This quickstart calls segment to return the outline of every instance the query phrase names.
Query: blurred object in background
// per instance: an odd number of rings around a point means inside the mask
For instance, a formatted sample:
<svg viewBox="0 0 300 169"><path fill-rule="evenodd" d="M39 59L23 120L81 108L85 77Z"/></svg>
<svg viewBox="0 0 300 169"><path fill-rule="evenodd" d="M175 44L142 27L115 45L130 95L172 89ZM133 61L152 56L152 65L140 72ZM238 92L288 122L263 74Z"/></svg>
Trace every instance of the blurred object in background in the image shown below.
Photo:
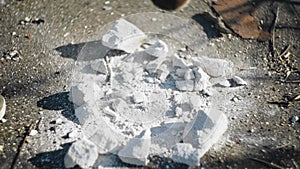
<svg viewBox="0 0 300 169"><path fill-rule="evenodd" d="M158 7L165 10L175 10L180 9L186 6L190 1L191 0L152 0L153 3Z"/></svg>

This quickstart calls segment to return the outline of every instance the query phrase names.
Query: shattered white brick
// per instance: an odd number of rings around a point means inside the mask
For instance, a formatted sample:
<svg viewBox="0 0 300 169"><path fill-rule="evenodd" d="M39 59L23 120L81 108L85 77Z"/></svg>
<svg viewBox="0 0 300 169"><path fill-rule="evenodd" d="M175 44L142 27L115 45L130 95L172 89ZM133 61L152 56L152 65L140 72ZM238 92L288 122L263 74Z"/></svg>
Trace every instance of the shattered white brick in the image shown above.
<svg viewBox="0 0 300 169"><path fill-rule="evenodd" d="M133 95L133 102L136 103L141 103L146 101L147 99L146 95L144 93L140 92L134 92Z"/></svg>
<svg viewBox="0 0 300 169"><path fill-rule="evenodd" d="M176 81L175 84L177 89L181 91L193 91L194 89L194 81L192 80L183 80L181 81Z"/></svg>
<svg viewBox="0 0 300 169"><path fill-rule="evenodd" d="M176 68L174 67L183 68L187 68L189 65L186 60L183 59L179 57L180 56L176 53L175 53L172 58L173 67Z"/></svg>
<svg viewBox="0 0 300 169"><path fill-rule="evenodd" d="M230 81L222 77L219 78L212 78L210 81L212 84L217 86L224 87L230 87L231 85L231 83L229 82Z"/></svg>
<svg viewBox="0 0 300 169"><path fill-rule="evenodd" d="M189 98L189 103L192 109L197 110L195 109L200 109L202 105L202 100L204 100L200 97L202 96L191 94Z"/></svg>
<svg viewBox="0 0 300 169"><path fill-rule="evenodd" d="M194 73L192 69L187 69L185 73L184 74L184 79L187 80L191 80L195 79L195 77Z"/></svg>
<svg viewBox="0 0 300 169"><path fill-rule="evenodd" d="M173 150L172 155L172 160L179 163L183 163L188 165L191 166L200 166L200 162L201 154L199 150L194 148L193 147L191 144L187 143L177 143Z"/></svg>
<svg viewBox="0 0 300 169"><path fill-rule="evenodd" d="M97 146L97 149L98 153L103 154L117 153L119 151L122 144L128 140L123 136L123 135L116 131L116 129L110 125L109 124L108 120L104 118L99 118L95 115L92 115L87 121L84 125L82 125L81 131L83 132L85 137L87 138ZM96 112L100 115L102 113L100 112Z"/></svg>
<svg viewBox="0 0 300 169"><path fill-rule="evenodd" d="M87 111L89 111L87 107L85 106L87 105L81 105L81 106L75 109L75 114L77 118L78 119L80 124L85 124L89 117L90 112Z"/></svg>
<svg viewBox="0 0 300 169"><path fill-rule="evenodd" d="M1 94L0 97L0 120L3 119L4 115L5 115L6 107L6 103L4 98Z"/></svg>
<svg viewBox="0 0 300 169"><path fill-rule="evenodd" d="M232 80L239 86L246 86L247 84L247 82L243 80L243 79L238 76L233 76Z"/></svg>
<svg viewBox="0 0 300 169"><path fill-rule="evenodd" d="M123 19L118 19L120 20L115 21L112 25L108 32L102 37L102 44L107 47L114 49L122 50L128 53L132 53L137 49L139 48L143 41L147 38L146 34L137 27L131 23Z"/></svg>
<svg viewBox="0 0 300 169"><path fill-rule="evenodd" d="M209 149L213 144L215 144L227 129L227 127L228 121L226 115L221 112L217 110L213 110L208 113L205 112L201 110L199 110L197 115L193 121L189 122L184 130L183 137L183 142L192 144L193 147L198 148L199 148L200 152L200 157L204 155Z"/></svg>
<svg viewBox="0 0 300 169"><path fill-rule="evenodd" d="M159 69L158 73L158 77L162 82L166 82L165 81L170 72L166 64L162 64Z"/></svg>
<svg viewBox="0 0 300 169"><path fill-rule="evenodd" d="M70 90L69 99L72 102L76 105L79 106L83 104L84 104L84 96L83 91L80 90L78 86L72 86Z"/></svg>
<svg viewBox="0 0 300 169"><path fill-rule="evenodd" d="M105 63L104 59L97 59L93 61L92 60L91 67L92 69L98 72L103 74L107 74L108 72L107 66L106 65L106 61Z"/></svg>
<svg viewBox="0 0 300 169"><path fill-rule="evenodd" d="M134 138L129 141L124 147L124 148L119 151L118 154L119 157L123 162L140 166L144 166L146 165L148 161L147 158L149 153L149 149L151 144L151 133L150 129L146 129L143 134L139 137Z"/></svg>
<svg viewBox="0 0 300 169"><path fill-rule="evenodd" d="M166 57L169 51L168 48L167 44L161 40L156 41L153 45L152 45L146 49L145 48L145 52L152 56L157 57Z"/></svg>
<svg viewBox="0 0 300 169"><path fill-rule="evenodd" d="M228 61L222 59L210 58L204 56L202 57L192 57L191 59L194 66L197 66L202 68L209 76L216 77L223 77L228 76L232 74L234 70L232 62Z"/></svg>
<svg viewBox="0 0 300 169"><path fill-rule="evenodd" d="M177 69L176 70L176 74L179 78L180 77L184 78L184 76L187 70L187 68L179 68Z"/></svg>
<svg viewBox="0 0 300 169"><path fill-rule="evenodd" d="M82 168L91 168L97 159L98 157L97 147L90 141L85 138L81 138L83 139L77 141L72 144L64 158L64 164L66 168L71 168L76 166L77 165L81 167Z"/></svg>
<svg viewBox="0 0 300 169"><path fill-rule="evenodd" d="M205 90L211 85L209 81L210 77L211 76L209 76L199 67L195 67L193 70L195 76L194 85L194 91L201 91Z"/></svg>

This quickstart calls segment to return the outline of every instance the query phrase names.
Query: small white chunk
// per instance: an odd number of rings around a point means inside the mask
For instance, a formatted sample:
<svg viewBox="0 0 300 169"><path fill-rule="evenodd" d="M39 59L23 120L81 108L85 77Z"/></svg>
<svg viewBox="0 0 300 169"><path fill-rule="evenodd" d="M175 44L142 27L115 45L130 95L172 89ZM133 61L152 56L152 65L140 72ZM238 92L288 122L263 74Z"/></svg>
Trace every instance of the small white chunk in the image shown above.
<svg viewBox="0 0 300 169"><path fill-rule="evenodd" d="M174 69L176 67L183 68L187 68L189 66L184 59L180 58L178 54L176 52L173 56L172 60Z"/></svg>
<svg viewBox="0 0 300 169"><path fill-rule="evenodd" d="M195 77L195 83L194 90L196 91L200 91L205 90L211 85L209 81L210 77L199 67L193 69Z"/></svg>
<svg viewBox="0 0 300 169"><path fill-rule="evenodd" d="M145 102L147 98L145 94L141 92L137 92L133 94L133 102L136 103L140 103Z"/></svg>
<svg viewBox="0 0 300 169"><path fill-rule="evenodd" d="M201 154L199 150L192 147L192 145L187 143L177 143L174 149L173 148L172 156L172 160L176 161L174 162L182 163L186 164L190 166L200 166L200 162Z"/></svg>
<svg viewBox="0 0 300 169"><path fill-rule="evenodd" d="M159 79L163 82L165 82L166 79L169 74L170 73L166 64L162 64L159 69L158 76Z"/></svg>
<svg viewBox="0 0 300 169"><path fill-rule="evenodd" d="M209 149L213 144L215 144L227 129L227 127L228 121L226 115L221 112L217 110L213 110L208 113L205 112L201 110L199 110L197 115L194 120L190 122L187 124L185 130L184 128L183 139L184 143L188 143L192 144L193 147L199 148L200 152L200 157L204 155Z"/></svg>
<svg viewBox="0 0 300 169"><path fill-rule="evenodd" d="M213 77L224 77L229 75L233 73L233 64L232 62L221 59L212 58L206 57L192 57L191 59L194 65L194 66L198 66L202 68L207 74Z"/></svg>
<svg viewBox="0 0 300 169"><path fill-rule="evenodd" d="M98 59L93 61L92 60L91 67L92 69L98 72L103 74L107 74L108 72L108 70L105 62L104 59Z"/></svg>
<svg viewBox="0 0 300 169"><path fill-rule="evenodd" d="M123 19L119 19L113 23L110 29L102 38L102 44L107 47L114 49L122 50L128 53L132 53L137 49L139 48L142 43L146 38L147 37L145 33L143 32L137 27L131 23Z"/></svg>
<svg viewBox="0 0 300 169"><path fill-rule="evenodd" d="M34 129L30 131L29 135L32 136L36 136L34 135L38 134L38 131Z"/></svg>
<svg viewBox="0 0 300 169"><path fill-rule="evenodd" d="M175 84L177 89L181 91L193 91L194 89L194 81L192 80L183 80L181 81L176 81Z"/></svg>
<svg viewBox="0 0 300 169"><path fill-rule="evenodd" d="M72 144L67 153L64 159L64 164L66 168L71 168L77 165L81 167L82 168L91 168L96 161L98 157L97 146L90 141L84 138L82 139L77 141Z"/></svg>
<svg viewBox="0 0 300 169"><path fill-rule="evenodd" d="M6 108L6 103L4 98L1 94L0 96L0 121L2 119L5 114Z"/></svg>
<svg viewBox="0 0 300 169"><path fill-rule="evenodd" d="M237 85L242 86L246 86L247 84L247 82L243 80L243 79L238 76L234 76L232 79Z"/></svg>
<svg viewBox="0 0 300 169"><path fill-rule="evenodd" d="M185 73L184 74L184 79L187 80L191 80L195 79L195 77L194 73L192 69L187 69Z"/></svg>
<svg viewBox="0 0 300 169"><path fill-rule="evenodd" d="M168 51L168 47L166 43L161 40L159 40L145 50L146 53L152 56L157 57L166 57L168 53L169 49Z"/></svg>
<svg viewBox="0 0 300 169"><path fill-rule="evenodd" d="M146 165L148 161L147 158L149 153L149 149L151 144L151 133L150 129L147 129L143 134L141 137L137 138L137 137L130 140L124 147L124 148L119 151L118 154L119 157L123 162L140 166L144 166Z"/></svg>

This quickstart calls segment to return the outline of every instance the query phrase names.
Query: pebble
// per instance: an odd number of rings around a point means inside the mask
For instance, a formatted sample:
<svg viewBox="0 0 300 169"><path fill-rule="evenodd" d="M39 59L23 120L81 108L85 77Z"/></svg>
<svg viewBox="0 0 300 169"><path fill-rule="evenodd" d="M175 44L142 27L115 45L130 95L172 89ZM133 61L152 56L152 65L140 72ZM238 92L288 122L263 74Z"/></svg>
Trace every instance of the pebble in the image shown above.
<svg viewBox="0 0 300 169"><path fill-rule="evenodd" d="M291 123L295 123L295 122L299 121L299 116L294 116L290 119Z"/></svg>
<svg viewBox="0 0 300 169"><path fill-rule="evenodd" d="M110 4L110 1L105 1L104 4L106 5Z"/></svg>
<svg viewBox="0 0 300 169"><path fill-rule="evenodd" d="M32 136L36 136L34 135L38 134L38 131L34 129L32 130L31 131L29 135Z"/></svg>
<svg viewBox="0 0 300 169"><path fill-rule="evenodd" d="M108 10L106 11L111 10L112 10L112 7L108 6L103 6L103 10Z"/></svg>

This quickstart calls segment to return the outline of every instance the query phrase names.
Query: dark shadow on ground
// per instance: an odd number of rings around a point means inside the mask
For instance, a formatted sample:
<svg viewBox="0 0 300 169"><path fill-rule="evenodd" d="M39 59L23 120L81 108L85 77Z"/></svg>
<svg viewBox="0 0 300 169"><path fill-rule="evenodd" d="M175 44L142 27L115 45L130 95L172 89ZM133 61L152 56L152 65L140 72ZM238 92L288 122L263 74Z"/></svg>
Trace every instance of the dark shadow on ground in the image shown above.
<svg viewBox="0 0 300 169"><path fill-rule="evenodd" d="M74 107L73 103L69 101L69 92L60 92L62 93L58 93L45 97L37 102L37 106L42 108L48 110L62 111L62 115L66 117L67 119L76 123L78 123L78 121L75 115Z"/></svg>
<svg viewBox="0 0 300 169"><path fill-rule="evenodd" d="M192 17L192 19L199 23L202 27L203 27L204 31L209 39L214 38L218 38L222 36L219 29L218 31L217 27L216 29L217 24L217 20L210 15L209 13L205 12L203 13L197 14Z"/></svg>
<svg viewBox="0 0 300 169"><path fill-rule="evenodd" d="M99 58L103 58L108 52L109 50L110 49L102 45L102 41L100 40L97 41L93 41L82 43L74 44L70 44L62 46L55 48L55 50L61 53L61 57L70 58L75 60L86 61L93 60Z"/></svg>
<svg viewBox="0 0 300 169"><path fill-rule="evenodd" d="M30 159L29 160L35 167L43 169L65 169L64 164L64 157L67 152L67 151L71 145L71 143L67 143L62 145L62 149L60 150L48 152L41 153ZM80 167L76 167L73 169L78 168Z"/></svg>

